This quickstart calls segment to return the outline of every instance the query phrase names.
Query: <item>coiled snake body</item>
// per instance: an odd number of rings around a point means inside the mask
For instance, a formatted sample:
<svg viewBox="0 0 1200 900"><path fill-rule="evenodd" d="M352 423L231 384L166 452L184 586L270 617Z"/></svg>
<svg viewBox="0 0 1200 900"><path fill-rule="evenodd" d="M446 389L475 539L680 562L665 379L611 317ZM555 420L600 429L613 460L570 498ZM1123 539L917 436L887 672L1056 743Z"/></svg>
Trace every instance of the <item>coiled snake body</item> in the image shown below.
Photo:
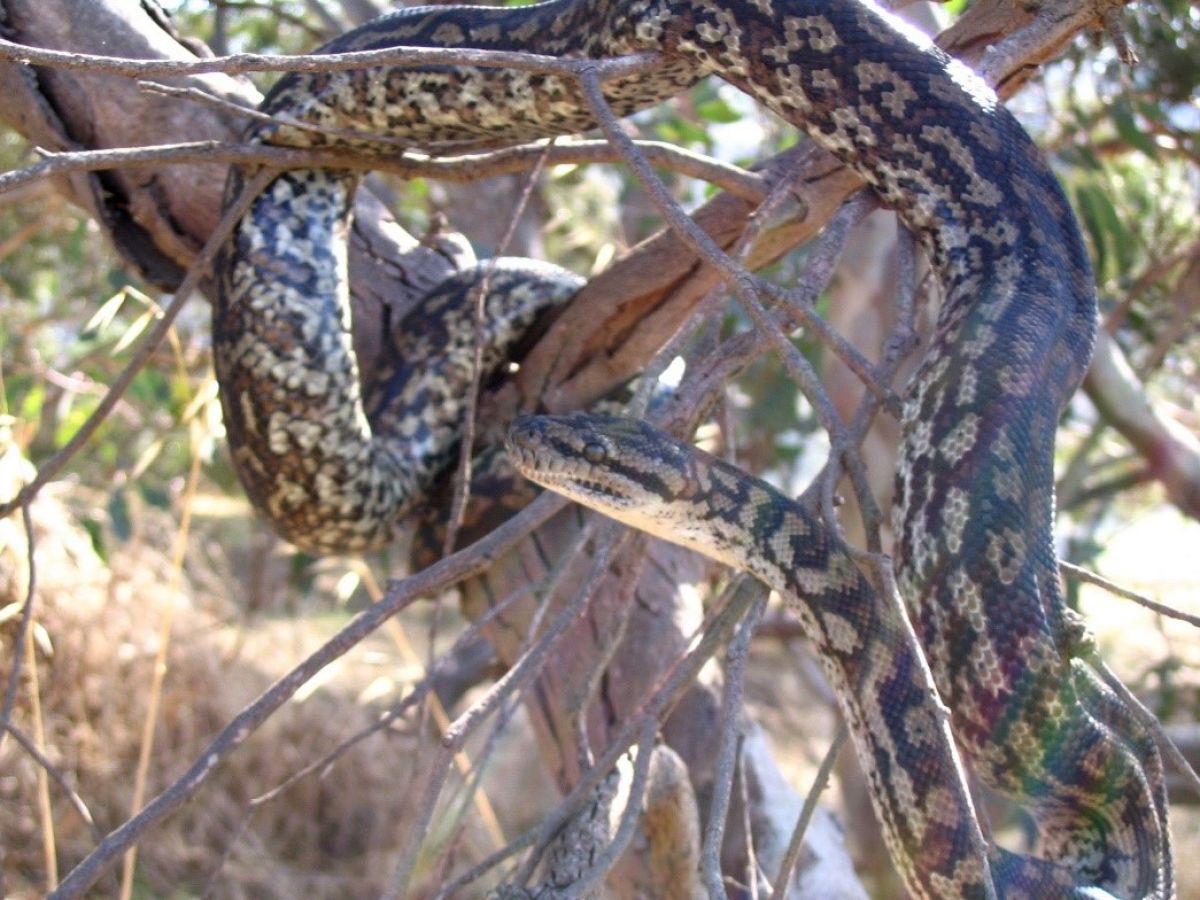
<svg viewBox="0 0 1200 900"><path fill-rule="evenodd" d="M660 100L711 73L729 81L805 131L857 170L925 241L946 292L933 347L907 392L897 495L897 573L959 743L983 779L1026 804L1038 820L1046 863L984 851L948 740L920 693L922 663L902 614L887 612L842 546L799 508L768 496L758 481L719 465L701 474L677 445L641 443L604 450L606 463L678 512L681 496L691 510L670 527L696 547L753 571L782 590L802 616L827 664L853 732L894 859L914 896L1061 896L1083 884L1126 897L1169 897L1173 890L1161 768L1152 738L1077 655L1083 637L1062 603L1053 544L1053 438L1059 414L1087 366L1095 324L1094 293L1086 253L1062 191L1027 136L972 73L853 0L557 0L526 8L428 7L386 16L328 45L331 52L401 45L520 50L574 57L606 57L650 49L665 55L659 70L606 83L606 95L620 114ZM280 176L241 222L223 258L213 341L227 424L239 472L254 502L286 537L312 550L364 549L387 540L429 473L416 454L445 455L456 413L446 372L415 385L397 376L362 398L350 340L344 250L340 241L355 180L339 172L309 171ZM255 126L254 139L299 145L358 142L345 131L384 132L428 151L507 143L589 127L593 121L571 78L501 70L440 67L425 70L387 68L285 77L263 105L267 112L327 131L282 125ZM510 318L528 319L546 294L560 300L578 284L549 269L531 272L502 267L491 293L526 297ZM419 331L397 337L397 361L416 344L438 341ZM455 307L473 277L463 275L438 301ZM535 476L543 470L527 447L516 456Z"/></svg>

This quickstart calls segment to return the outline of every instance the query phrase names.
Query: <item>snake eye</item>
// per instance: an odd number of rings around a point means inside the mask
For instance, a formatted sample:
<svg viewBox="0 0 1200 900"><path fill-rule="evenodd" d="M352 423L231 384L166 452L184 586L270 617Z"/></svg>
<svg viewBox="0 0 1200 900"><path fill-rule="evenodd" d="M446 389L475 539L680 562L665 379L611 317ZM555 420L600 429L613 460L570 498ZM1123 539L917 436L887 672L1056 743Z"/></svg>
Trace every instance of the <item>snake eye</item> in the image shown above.
<svg viewBox="0 0 1200 900"><path fill-rule="evenodd" d="M598 465L604 463L607 458L607 450L603 443L596 441L589 441L583 447L582 452L585 459L590 463Z"/></svg>

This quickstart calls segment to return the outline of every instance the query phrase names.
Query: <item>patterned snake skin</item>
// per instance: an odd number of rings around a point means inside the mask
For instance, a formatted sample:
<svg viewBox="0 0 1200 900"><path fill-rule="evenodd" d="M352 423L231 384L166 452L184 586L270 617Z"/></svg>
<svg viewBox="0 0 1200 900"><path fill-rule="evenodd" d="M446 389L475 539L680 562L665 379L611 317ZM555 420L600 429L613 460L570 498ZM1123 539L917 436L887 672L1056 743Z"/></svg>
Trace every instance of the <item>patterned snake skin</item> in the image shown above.
<svg viewBox="0 0 1200 900"><path fill-rule="evenodd" d="M535 51L559 56L605 57L653 49L667 60L655 71L608 82L605 93L623 115L716 73L798 126L859 172L925 243L944 286L944 299L933 347L907 393L897 495L897 574L959 744L982 779L1025 804L1038 821L1046 863L983 849L946 735L919 695L921 657L902 617L878 601L844 549L815 520L747 476L715 462L684 479L697 458L668 444L599 453L596 440L579 446L583 458L599 454L624 475L690 501L696 518L675 521L687 541L763 577L789 596L822 652L854 734L894 859L912 895L924 897L1044 896L1076 896L1171 897L1174 891L1162 772L1153 739L1077 655L1087 642L1062 602L1053 547L1053 445L1057 419L1087 366L1096 319L1092 277L1076 224L1055 178L1019 126L972 74L868 6L849 0L558 0L526 8L416 8L379 19L328 45L329 52L404 45ZM414 388L398 371L362 396L351 346L343 240L354 178L341 173L309 170L280 176L241 222L222 260L213 345L234 459L251 499L284 536L313 551L364 549L384 543L421 491L430 467L419 458L445 456L461 390L440 370ZM576 83L567 77L488 69L441 67L420 70L389 68L284 77L263 106L268 113L340 134L283 124L255 126L253 139L294 145L367 144L344 132L383 133L429 152L495 145L586 128L593 124ZM490 284L491 295L524 297L511 319L529 319L545 293L561 300L578 284L549 268L526 274L505 266ZM445 341L422 325L396 338L394 370L408 354ZM441 304L459 310L476 272L449 286Z"/></svg>

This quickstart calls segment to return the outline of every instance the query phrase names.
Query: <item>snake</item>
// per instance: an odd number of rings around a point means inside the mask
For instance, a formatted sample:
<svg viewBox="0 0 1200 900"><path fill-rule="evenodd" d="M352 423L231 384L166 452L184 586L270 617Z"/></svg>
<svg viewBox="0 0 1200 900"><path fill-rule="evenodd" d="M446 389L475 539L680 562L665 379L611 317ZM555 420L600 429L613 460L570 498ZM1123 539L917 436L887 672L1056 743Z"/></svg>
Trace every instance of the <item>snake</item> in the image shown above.
<svg viewBox="0 0 1200 900"><path fill-rule="evenodd" d="M630 523L754 573L776 588L805 624L846 716L891 856L913 897L1173 897L1172 855L1161 764L1153 737L1089 664L1089 636L1063 599L1053 545L1056 423L1088 366L1096 325L1096 297L1087 251L1061 186L1027 134L979 77L883 12L861 0L554 0L526 7L419 7L384 16L327 44L324 53L406 46L520 51L587 60L653 52L657 66L604 82L607 103L621 116L675 95L711 74L725 80L800 129L856 171L921 241L938 276L943 295L932 345L904 393L895 505L895 570L904 609L884 601L840 539L808 512L753 477L654 432L613 419L515 425L507 442L515 463L529 477ZM212 344L232 458L251 501L280 534L312 553L363 551L390 541L458 437L464 353L427 315L396 326L378 382L361 386L353 350L344 240L358 175L337 169L305 169L280 173L237 224L218 262ZM503 145L592 128L595 116L571 73L425 64L286 75L269 93L247 139L275 145L372 149L371 134L435 155ZM462 321L480 289L504 308L500 358L521 324L574 293L580 281L554 268L501 260L464 273L433 294L433 305ZM981 780L1030 810L1041 836L1036 856L1000 851L982 834L962 777L958 750ZM927 688L929 674L948 710L952 739ZM422 353L445 346L452 348L444 370ZM247 179L241 170L230 178L230 198Z"/></svg>

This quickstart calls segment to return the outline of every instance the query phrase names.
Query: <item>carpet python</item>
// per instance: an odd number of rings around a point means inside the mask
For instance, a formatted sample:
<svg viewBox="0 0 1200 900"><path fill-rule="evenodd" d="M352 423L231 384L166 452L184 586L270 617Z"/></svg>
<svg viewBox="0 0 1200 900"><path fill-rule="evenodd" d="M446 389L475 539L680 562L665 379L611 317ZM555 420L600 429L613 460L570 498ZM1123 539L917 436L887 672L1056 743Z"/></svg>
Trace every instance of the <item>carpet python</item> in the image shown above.
<svg viewBox="0 0 1200 900"><path fill-rule="evenodd" d="M1023 130L973 74L873 7L855 0L556 0L521 8L425 7L385 16L326 45L329 52L407 45L528 51L567 57L609 57L649 50L664 55L657 70L606 82L605 93L619 115L676 94L708 74L723 78L797 126L856 170L923 241L945 291L933 346L906 393L896 499L896 575L960 746L980 777L1030 808L1040 827L1042 860L985 850L950 746L915 673L924 664L903 616L880 603L846 550L810 516L744 473L640 433L632 447L588 440L577 450L658 491L663 503L685 497L697 517L672 526L684 540L763 577L781 590L804 621L838 689L893 857L912 895L921 897L1068 896L1172 897L1174 890L1161 764L1152 737L1080 657L1086 637L1063 603L1053 547L1053 447L1057 419L1088 365L1095 325L1094 289L1086 251L1060 186ZM387 378L360 388L351 341L344 241L355 176L316 169L280 175L242 219L221 258L214 316L214 353L235 465L251 499L282 535L312 551L362 550L387 542L453 440L464 348L425 318L396 331ZM262 106L277 121L251 127L250 140L295 146L369 146L372 133L435 154L500 145L592 127L588 106L571 76L441 65L421 69L379 68L283 77ZM579 282L555 269L505 262L491 277L489 303L513 296L498 330L502 341L542 306L570 295ZM454 279L434 301L460 320L478 271ZM447 346L445 371L418 353Z"/></svg>

